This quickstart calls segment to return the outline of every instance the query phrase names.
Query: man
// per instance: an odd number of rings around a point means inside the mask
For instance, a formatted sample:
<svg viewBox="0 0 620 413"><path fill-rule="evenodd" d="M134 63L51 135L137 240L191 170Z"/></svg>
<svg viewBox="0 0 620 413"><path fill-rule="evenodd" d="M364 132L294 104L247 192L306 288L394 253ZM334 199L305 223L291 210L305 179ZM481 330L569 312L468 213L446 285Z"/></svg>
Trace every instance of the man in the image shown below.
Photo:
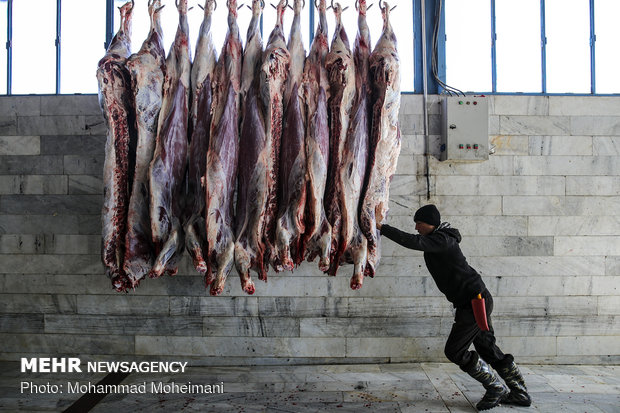
<svg viewBox="0 0 620 413"><path fill-rule="evenodd" d="M476 407L480 410L490 409L502 403L530 406L531 400L520 372L512 355L504 353L497 347L490 316L493 308L493 300L480 275L467 262L459 246L461 236L458 230L450 227L449 223L441 223L440 214L435 205L429 204L418 209L414 216L415 228L420 235L409 234L386 224L376 223L381 234L407 248L423 251L426 265L438 288L456 308L455 320L444 350L446 357L483 385L487 392ZM485 332L477 325L471 299L477 298L479 293L486 301L486 313L489 330ZM489 363L509 386L510 392L490 368ZM468 351L473 342L476 351Z"/></svg>

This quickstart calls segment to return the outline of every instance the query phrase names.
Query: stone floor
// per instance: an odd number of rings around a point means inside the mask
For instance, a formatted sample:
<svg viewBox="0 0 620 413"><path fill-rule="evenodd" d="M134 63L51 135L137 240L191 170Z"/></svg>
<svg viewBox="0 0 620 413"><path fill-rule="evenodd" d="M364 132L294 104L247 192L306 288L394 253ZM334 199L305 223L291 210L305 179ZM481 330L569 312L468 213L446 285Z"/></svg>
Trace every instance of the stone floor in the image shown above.
<svg viewBox="0 0 620 413"><path fill-rule="evenodd" d="M475 404L483 394L482 387L452 364L442 363L423 363L417 364L271 366L243 367L190 367L186 373L164 376L153 374L130 374L120 384L138 384L146 382L147 394L111 393L96 402L91 402L93 412L170 412L185 411L208 412L361 412L475 412ZM530 408L502 406L492 412L620 412L620 366L571 366L523 365L521 368L534 402ZM75 402L91 396L80 394L36 394L20 393L20 385L24 378L17 363L0 362L0 411L62 411L73 406L73 411L90 411L84 407L77 409ZM206 394L186 393L157 394L150 391L150 382L201 385L223 385L223 393ZM103 374L93 375L29 374L28 380L38 385L49 383L67 386L67 381L95 384L103 378Z"/></svg>

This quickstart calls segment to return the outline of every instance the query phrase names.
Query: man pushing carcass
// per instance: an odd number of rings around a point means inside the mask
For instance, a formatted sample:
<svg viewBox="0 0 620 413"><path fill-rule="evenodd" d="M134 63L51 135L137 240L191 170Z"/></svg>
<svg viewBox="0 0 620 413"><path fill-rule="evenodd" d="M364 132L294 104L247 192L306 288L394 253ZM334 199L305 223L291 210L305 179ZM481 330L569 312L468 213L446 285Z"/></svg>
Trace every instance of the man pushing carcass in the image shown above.
<svg viewBox="0 0 620 413"><path fill-rule="evenodd" d="M438 288L456 308L455 319L444 350L447 358L483 385L486 390L484 397L476 406L479 410L490 409L502 403L530 406L531 402L525 383L512 355L503 353L496 344L491 318L493 307L493 299L479 274L467 262L459 246L462 237L457 229L451 228L449 223L441 223L440 214L435 205L429 204L418 209L414 215L415 227L419 235L410 234L388 225L377 223L377 227L384 236L409 249L423 251L426 265ZM508 385L509 391L491 369L489 363ZM476 351L468 350L473 342Z"/></svg>

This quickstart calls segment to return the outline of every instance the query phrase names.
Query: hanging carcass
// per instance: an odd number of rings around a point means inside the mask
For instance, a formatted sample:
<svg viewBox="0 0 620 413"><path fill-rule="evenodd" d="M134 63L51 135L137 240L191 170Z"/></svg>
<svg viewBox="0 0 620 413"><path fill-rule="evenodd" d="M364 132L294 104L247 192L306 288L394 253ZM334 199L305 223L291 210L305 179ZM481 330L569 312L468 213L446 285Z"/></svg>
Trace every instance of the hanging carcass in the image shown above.
<svg viewBox="0 0 620 413"><path fill-rule="evenodd" d="M207 154L206 175L206 198L207 270L205 284L211 285L210 293L215 296L223 291L226 279L234 261L233 200L237 171L238 154L239 116L242 52L242 48L237 21L237 7L236 0L228 0L228 31L216 69L214 80L213 116L211 126L211 135Z"/></svg>
<svg viewBox="0 0 620 413"><path fill-rule="evenodd" d="M208 147L210 134L212 95L212 81L214 76L216 61L216 51L213 43L211 29L215 0L206 0L203 8L204 15L199 34L195 56L191 71L191 77L192 99L190 112L191 136L188 155L187 196L186 200L187 214L187 219L184 226L186 248L192 259L194 266L199 273L204 275L207 271L206 256L207 246L205 222L205 203L204 188L202 181L206 171L206 155Z"/></svg>
<svg viewBox="0 0 620 413"><path fill-rule="evenodd" d="M150 208L152 235L157 256L149 276L158 277L165 273L172 275L176 274L178 261L184 249L184 236L182 226L183 219L184 183L187 161L187 135L189 111L190 72L189 31L187 20L187 0L180 0L177 4L179 22L175 38L166 61L166 76L164 82L162 105L158 125L156 148L150 168Z"/></svg>
<svg viewBox="0 0 620 413"><path fill-rule="evenodd" d="M343 204L343 174L341 174L346 140L355 93L355 67L347 36L341 19L342 11L341 5L337 2L334 10L336 18L336 27L330 51L326 57L326 65L330 86L330 96L328 105L330 124L330 154L328 176L328 184L325 201L325 205L328 220L332 227L332 232L329 275L336 275L340 260L346 248L346 240L342 238L341 230L344 210L347 206Z"/></svg>
<svg viewBox="0 0 620 413"><path fill-rule="evenodd" d="M274 262L277 270L291 270L303 260L304 250L302 243L302 236L305 229L304 220L306 197L306 173L307 165L305 153L305 134L306 122L304 109L301 99L301 83L306 55L303 46L301 34L300 15L302 7L302 0L294 0L294 16L287 48L290 54L290 69L283 100L285 107L284 123L282 132L278 184L279 182L279 209L277 217Z"/></svg>
<svg viewBox="0 0 620 413"><path fill-rule="evenodd" d="M364 275L373 276L380 257L379 240L375 222L381 223L387 215L389 199L389 186L396 169L401 143L398 117L400 105L400 69L396 38L389 19L389 7L385 1L381 10L384 22L382 34L369 58L369 69L372 86L372 113L367 185L364 191L364 195L360 213L360 226L368 241L368 259Z"/></svg>
<svg viewBox="0 0 620 413"><path fill-rule="evenodd" d="M250 270L255 271L261 279L266 279L266 269L263 261L265 248L262 236L264 231L264 215L267 196L267 172L265 148L265 126L262 109L257 95L260 64L262 60L263 50L259 24L262 12L263 0L253 0L252 9L252 16L248 29L243 59L241 89L242 103L243 107L238 169L238 184L236 216L235 266L240 277L242 289L249 294L254 294L255 287L250 275Z"/></svg>
<svg viewBox="0 0 620 413"><path fill-rule="evenodd" d="M102 212L102 259L107 275L111 278L113 286L117 291L124 291L131 285L124 270L125 242L128 205L131 188L130 159L130 141L133 137L133 109L131 103L131 80L125 64L131 52L131 32L133 0L120 7L120 27L109 46L104 57L98 63L97 73L99 102L107 129L103 177L104 193Z"/></svg>
<svg viewBox="0 0 620 413"><path fill-rule="evenodd" d="M251 87L253 87L258 78L258 72L262 60L263 50L263 45L260 26L264 5L264 0L252 0L252 16L247 31L245 48L243 52L243 59L241 79L241 86L240 97L242 105L246 95ZM241 119L243 122L245 110L241 114Z"/></svg>
<svg viewBox="0 0 620 413"><path fill-rule="evenodd" d="M310 262L319 255L319 269L326 272L329 267L329 258L331 246L331 226L327 220L324 203L324 195L326 186L329 155L329 133L327 103L329 91L329 84L325 67L325 60L328 50L326 7L325 0L319 0L318 6L319 16L319 23L304 68L302 83L302 95L303 109L307 118L305 144L305 148L307 167L307 186L305 220L305 229L302 241L305 250L304 254Z"/></svg>
<svg viewBox="0 0 620 413"><path fill-rule="evenodd" d="M266 253L268 261L277 272L278 268L276 264L275 235L277 208L278 203L277 196L279 168L279 156L282 132L283 110L283 92L286 82L290 64L290 56L283 33L283 17L286 6L285 0L281 0L277 7L277 17L276 24L270 35L264 54L260 70L259 87L262 105L265 109L264 119L266 124L265 137L267 184L267 201L265 209L265 218L263 239L266 246Z"/></svg>
<svg viewBox="0 0 620 413"><path fill-rule="evenodd" d="M128 211L126 245L124 268L131 286L135 288L141 279L147 275L152 266L155 254L152 239L149 211L149 165L152 160L155 147L158 120L161 104L165 67L165 53L162 42L163 36L160 21L160 12L162 8L160 0L150 0L148 4L148 10L150 18L150 31L139 52L129 57L126 66L130 72L137 130L137 140L135 170Z"/></svg>
<svg viewBox="0 0 620 413"><path fill-rule="evenodd" d="M355 86L357 93L353 106L351 119L347 135L340 172L340 180L342 184L341 200L342 210L342 220L341 241L344 245L346 255L354 266L354 272L350 283L351 289L358 289L362 286L367 257L367 241L359 226L359 206L366 173L370 122L368 97L370 93L368 68L370 51L370 34L366 19L366 0L358 0L358 31L355 42L353 54L355 65Z"/></svg>

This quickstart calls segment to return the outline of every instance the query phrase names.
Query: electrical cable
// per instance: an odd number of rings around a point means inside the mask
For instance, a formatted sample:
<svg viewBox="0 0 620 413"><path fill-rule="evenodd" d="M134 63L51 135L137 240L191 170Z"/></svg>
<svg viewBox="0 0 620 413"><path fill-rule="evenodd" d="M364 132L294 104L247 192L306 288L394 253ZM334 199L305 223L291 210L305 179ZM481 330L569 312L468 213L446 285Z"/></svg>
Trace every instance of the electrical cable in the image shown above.
<svg viewBox="0 0 620 413"><path fill-rule="evenodd" d="M432 71L434 77L437 83L443 88L445 92L451 96L453 96L453 94L466 96L464 92L454 87L450 86L440 79L438 75L438 65L437 61L438 51L438 34L442 8L443 0L437 0L435 10L435 14L432 43L431 63Z"/></svg>

